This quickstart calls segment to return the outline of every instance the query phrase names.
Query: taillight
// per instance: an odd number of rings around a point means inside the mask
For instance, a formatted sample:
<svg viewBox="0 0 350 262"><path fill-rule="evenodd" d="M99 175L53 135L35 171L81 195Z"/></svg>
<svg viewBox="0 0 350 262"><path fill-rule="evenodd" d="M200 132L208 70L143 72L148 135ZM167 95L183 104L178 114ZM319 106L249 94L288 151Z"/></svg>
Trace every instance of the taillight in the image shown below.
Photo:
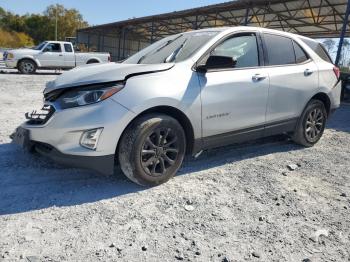
<svg viewBox="0 0 350 262"><path fill-rule="evenodd" d="M108 62L111 62L111 55L109 55L108 58Z"/></svg>
<svg viewBox="0 0 350 262"><path fill-rule="evenodd" d="M338 80L340 77L340 70L336 65L335 67L334 65L333 70Z"/></svg>

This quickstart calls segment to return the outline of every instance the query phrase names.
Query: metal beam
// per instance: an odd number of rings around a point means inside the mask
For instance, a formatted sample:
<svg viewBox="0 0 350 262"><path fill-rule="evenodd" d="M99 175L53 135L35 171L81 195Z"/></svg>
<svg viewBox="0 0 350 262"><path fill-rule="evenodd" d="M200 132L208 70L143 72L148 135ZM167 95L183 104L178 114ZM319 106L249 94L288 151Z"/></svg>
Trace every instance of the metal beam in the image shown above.
<svg viewBox="0 0 350 262"><path fill-rule="evenodd" d="M336 57L335 64L338 66L340 59L343 43L346 31L347 25L349 20L350 6L350 0L348 0L347 5L346 11L344 19L341 33Z"/></svg>

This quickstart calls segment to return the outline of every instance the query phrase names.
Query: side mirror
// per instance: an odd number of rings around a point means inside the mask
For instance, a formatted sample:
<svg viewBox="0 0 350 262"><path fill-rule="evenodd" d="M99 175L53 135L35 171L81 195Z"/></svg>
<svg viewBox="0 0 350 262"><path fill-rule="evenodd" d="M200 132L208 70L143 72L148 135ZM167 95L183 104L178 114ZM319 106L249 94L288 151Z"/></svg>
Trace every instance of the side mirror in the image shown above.
<svg viewBox="0 0 350 262"><path fill-rule="evenodd" d="M223 56L209 56L209 57L207 60L205 65L201 65L196 68L198 72L202 72L204 73L212 69L226 69L233 68L236 66L237 62L237 60L235 60L231 57Z"/></svg>

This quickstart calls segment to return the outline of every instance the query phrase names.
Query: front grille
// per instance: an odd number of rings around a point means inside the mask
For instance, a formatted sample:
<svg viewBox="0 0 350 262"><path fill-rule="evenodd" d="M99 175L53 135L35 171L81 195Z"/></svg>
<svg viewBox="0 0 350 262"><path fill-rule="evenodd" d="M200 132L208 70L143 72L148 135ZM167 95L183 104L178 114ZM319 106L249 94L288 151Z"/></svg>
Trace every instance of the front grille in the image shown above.
<svg viewBox="0 0 350 262"><path fill-rule="evenodd" d="M35 110L30 113L26 113L25 116L28 121L27 120L27 124L32 125L42 125L46 123L51 118L55 111L55 109L53 106L49 105L45 105L40 109L39 113Z"/></svg>

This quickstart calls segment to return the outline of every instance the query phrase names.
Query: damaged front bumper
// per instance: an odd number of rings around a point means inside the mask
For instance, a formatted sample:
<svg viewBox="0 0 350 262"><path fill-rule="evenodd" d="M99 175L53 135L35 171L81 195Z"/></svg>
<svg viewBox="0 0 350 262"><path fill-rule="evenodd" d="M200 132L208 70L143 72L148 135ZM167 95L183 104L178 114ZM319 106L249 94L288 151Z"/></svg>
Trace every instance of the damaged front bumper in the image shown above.
<svg viewBox="0 0 350 262"><path fill-rule="evenodd" d="M53 104L50 106L45 105L41 110L34 111L27 115L27 121L17 128L15 132L11 135L13 142L30 151L35 151L53 160L58 163L66 166L93 170L106 175L113 174L115 162L115 154L119 139L130 120L135 117L134 113L130 111L110 98L97 104L61 110ZM96 143L96 147L89 149L82 145L82 138L84 133L95 129L103 129Z"/></svg>
<svg viewBox="0 0 350 262"><path fill-rule="evenodd" d="M57 163L67 167L87 169L92 170L105 175L112 175L114 171L115 158L114 154L98 156L87 156L66 154L62 153L52 146L41 142L30 140L30 130L20 127L18 127L14 133L10 137L14 143L20 146L24 149L29 152L36 152L43 156L48 158L52 160Z"/></svg>

